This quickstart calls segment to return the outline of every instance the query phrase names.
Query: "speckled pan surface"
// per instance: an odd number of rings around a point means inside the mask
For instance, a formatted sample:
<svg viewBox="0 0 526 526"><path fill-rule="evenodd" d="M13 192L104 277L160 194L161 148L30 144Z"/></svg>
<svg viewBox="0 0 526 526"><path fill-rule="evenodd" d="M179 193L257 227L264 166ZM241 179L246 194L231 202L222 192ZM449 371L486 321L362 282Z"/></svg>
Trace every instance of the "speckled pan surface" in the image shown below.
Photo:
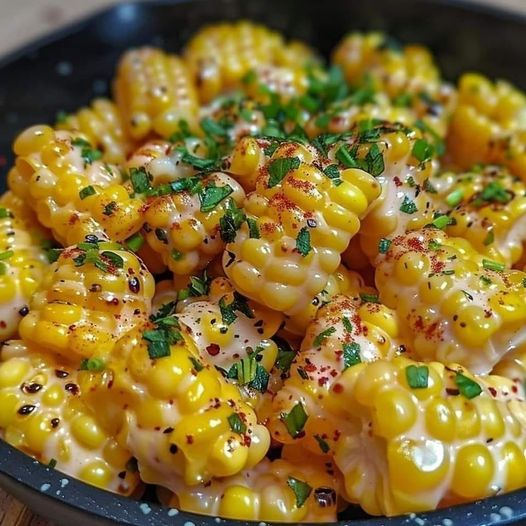
<svg viewBox="0 0 526 526"><path fill-rule="evenodd" d="M507 78L526 89L526 18L493 10L465 6L462 1L430 0L262 0L185 0L173 2L157 2L122 4L32 45L0 61L0 186L5 185L5 175L11 161L10 146L14 136L26 126L39 122L53 122L57 111L70 111L109 91L109 81L119 56L126 48L147 43L161 46L168 50L178 50L191 34L205 23L220 19L253 18L283 31L290 36L304 39L327 53L348 29L382 29L406 42L422 42L433 50L446 76L452 80L462 71L479 70L490 76ZM165 509L150 502L137 502L92 488L37 463L0 440L0 485L36 511L63 526L88 526L116 524L144 526L234 524L241 526L242 522L228 521ZM526 524L526 489L475 503L423 514L391 518L369 518L358 512L352 512L345 524L356 526L405 525L430 526L460 526Z"/></svg>

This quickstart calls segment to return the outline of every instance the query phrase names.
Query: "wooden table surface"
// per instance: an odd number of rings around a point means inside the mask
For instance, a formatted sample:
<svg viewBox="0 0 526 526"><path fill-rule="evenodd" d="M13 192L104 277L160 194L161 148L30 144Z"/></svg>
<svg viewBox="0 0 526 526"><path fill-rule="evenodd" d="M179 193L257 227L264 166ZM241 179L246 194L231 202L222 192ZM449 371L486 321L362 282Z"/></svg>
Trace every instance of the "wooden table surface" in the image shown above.
<svg viewBox="0 0 526 526"><path fill-rule="evenodd" d="M43 35L92 12L96 11L112 4L120 3L120 0L0 0L0 56L39 36ZM0 490L0 526L52 526L52 523L35 515L22 504ZM526 0L472 0L480 3L503 6L512 10L526 12Z"/></svg>

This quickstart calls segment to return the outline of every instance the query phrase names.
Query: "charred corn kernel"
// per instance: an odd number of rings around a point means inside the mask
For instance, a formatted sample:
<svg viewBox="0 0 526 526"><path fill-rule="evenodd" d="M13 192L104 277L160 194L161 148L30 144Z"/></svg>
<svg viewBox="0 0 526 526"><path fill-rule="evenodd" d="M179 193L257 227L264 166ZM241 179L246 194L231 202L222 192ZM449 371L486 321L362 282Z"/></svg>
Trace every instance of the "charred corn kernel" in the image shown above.
<svg viewBox="0 0 526 526"><path fill-rule="evenodd" d="M144 230L146 239L151 248L159 254L168 268L178 275L189 275L205 268L213 258L222 253L225 247L223 222L226 215L233 219L233 211L242 205L245 195L240 185L226 173L215 172L202 180L202 189L197 195L188 190L155 198L147 204L144 214L145 225ZM214 196L219 192L223 193L218 197Z"/></svg>
<svg viewBox="0 0 526 526"><path fill-rule="evenodd" d="M430 224L434 219L434 213L438 207L434 205L433 197L426 189L426 181L438 168L436 156L431 150L425 154L418 153L417 145L427 143L418 129L410 130L397 124L377 123L363 132L356 126L348 139L336 142L331 148L329 157L344 167L352 162L353 156L363 161L376 177L377 182L381 187L381 195L372 204L362 222L360 233L360 242L363 250L373 264L378 256L382 239L401 234ZM364 142L363 135L371 133L376 137L373 143Z"/></svg>
<svg viewBox="0 0 526 526"><path fill-rule="evenodd" d="M263 26L246 21L231 23L220 23L207 26L194 35L185 48L184 57L198 88L200 100L207 103L218 95L234 88L241 88L255 84L258 79L263 83L270 83L270 89L277 88L278 92L289 94L296 84L303 88L306 84L304 66L309 62L316 61L316 55L305 45L298 42L285 43L281 35ZM276 70L272 67L281 67L286 69Z"/></svg>
<svg viewBox="0 0 526 526"><path fill-rule="evenodd" d="M80 386L87 393L85 398L90 407L97 407L103 425L115 427L138 461L142 479L151 483L160 484L174 491L183 484L194 485L206 482L215 477L227 477L254 466L265 456L269 445L269 437L266 428L258 423L254 410L243 401L238 387L227 382L216 368L204 360L185 328L174 317L170 325L172 345L168 345L166 354L156 354L155 337L151 335L160 329L158 325L147 325L124 336L108 360L107 370L102 372L84 371L80 372Z"/></svg>
<svg viewBox="0 0 526 526"><path fill-rule="evenodd" d="M132 454L119 446L120 455L115 455L115 440L97 423L96 412L91 412L82 401L82 395L78 382L78 373L68 365L42 352L42 348L26 345L17 339L5 343L0 352L0 437L45 464L53 461L59 471L105 489L127 495L131 494L139 483L139 476L126 466ZM55 396L48 396L51 391L61 392L62 399L60 404L53 403Z"/></svg>
<svg viewBox="0 0 526 526"><path fill-rule="evenodd" d="M428 179L435 191L434 198L441 203L441 207L449 216L449 223L445 229L448 234L465 239L480 253L490 259L512 265L522 257L523 249L522 225L526 211L526 189L523 182L509 173L507 169L495 166L487 166L479 170L461 173L446 172Z"/></svg>
<svg viewBox="0 0 526 526"><path fill-rule="evenodd" d="M137 140L143 139L154 133L167 138L179 129L180 121L186 121L191 127L195 127L198 109L196 88L185 64L178 56L165 53L160 49L144 47L127 51L120 61L114 83L115 98L127 130L131 137Z"/></svg>
<svg viewBox="0 0 526 526"><path fill-rule="evenodd" d="M476 163L496 163L506 165L513 174L525 179L526 175L526 157L524 153L525 136L524 129L524 116L526 109L526 96L512 85L503 81L493 83L482 75L467 73L460 78L458 89L458 106L453 114L448 133L448 151L456 165L463 169L469 169Z"/></svg>
<svg viewBox="0 0 526 526"><path fill-rule="evenodd" d="M19 220L9 208L0 207L0 342L12 337L17 333L19 322L27 312L27 306L31 297L41 282L47 261L44 250L36 244L36 240L24 222Z"/></svg>
<svg viewBox="0 0 526 526"><path fill-rule="evenodd" d="M142 219L140 211L141 201L131 198L121 184L121 175L116 167L98 160L101 153L92 146L83 135L66 131L54 131L46 126L34 126L24 131L15 141L14 150L17 157L15 166L8 175L8 182L13 193L26 200L35 211L40 222L51 230L58 241L67 246L82 241L86 235L93 234L119 241L128 237L141 227Z"/></svg>
<svg viewBox="0 0 526 526"><path fill-rule="evenodd" d="M76 363L83 359L101 357L110 352L118 339L146 319L150 315L154 286L152 276L136 256L118 245L90 240L64 250L57 261L49 268L29 305L29 313L23 318L19 328L20 334L25 343L43 345L48 350Z"/></svg>
<svg viewBox="0 0 526 526"><path fill-rule="evenodd" d="M436 359L446 362L454 361L467 367L479 374L487 373L508 352L523 345L523 327L526 311L523 280L526 275L518 270L508 270L496 263L482 258L472 248L470 253L458 249L454 238L450 238L440 230L428 228L394 238L376 271L376 283L382 300L386 305L396 309L400 322L401 334L417 357L427 360Z"/></svg>
<svg viewBox="0 0 526 526"><path fill-rule="evenodd" d="M132 144L124 129L121 116L113 102L107 99L100 98L94 100L90 106L82 108L73 114L67 115L56 124L57 129L80 132L86 136L90 143L100 150L103 154L103 160L109 163L122 164L132 149Z"/></svg>
<svg viewBox="0 0 526 526"><path fill-rule="evenodd" d="M364 303L358 298L352 298L342 295L336 295L328 304L320 309L315 320L309 325L300 350L291 365L290 376L275 397L273 403L273 415L270 420L269 427L275 440L286 444L302 442L312 452L320 454L320 447L324 453L334 447L334 442L343 431L344 423L334 415L327 412L324 402L332 386L346 369L357 363L393 357L397 351L395 342L398 335L398 329L392 312L382 305L375 303ZM286 417L299 403L307 416L304 428L296 430L291 430ZM324 440L325 446L320 446L320 438Z"/></svg>
<svg viewBox="0 0 526 526"><path fill-rule="evenodd" d="M292 315L297 314L307 307L314 297L322 291L332 273L336 271L340 262L340 256L360 227L360 219L379 192L379 186L373 177L360 170L347 170L341 173L341 183L338 187L314 165L319 156L314 149L293 143L284 143L277 148L270 160L260 169L256 189L245 201L246 222L241 225L233 241L227 244L223 262L225 272L239 292L273 309Z"/></svg>
<svg viewBox="0 0 526 526"><path fill-rule="evenodd" d="M334 459L345 480L345 498L362 506L368 513L392 515L434 509L445 502L452 504L490 496L498 489L508 491L526 482L524 474L517 476L517 472L504 471L496 467L507 463L517 439L515 430L518 423L520 436L524 435L524 405L522 387L519 383L496 376L474 376L458 365L445 366L437 362L420 363L401 357L396 357L390 362L360 363L344 371L329 395L329 408L343 415L352 422L361 422L356 433L344 435L336 442ZM472 432L468 437L461 431L465 421L470 422ZM473 415L479 421L492 421L491 425L473 426ZM360 395L360 385L370 386L367 396ZM384 369L381 383L375 383L377 371ZM466 382L477 388L474 392L467 391ZM421 377L412 376L416 371L426 373Z"/></svg>
<svg viewBox="0 0 526 526"><path fill-rule="evenodd" d="M272 461L265 459L255 467L228 478L214 481L208 484L195 486L181 486L174 495L163 503L185 511L204 513L229 519L267 521L295 522L299 521L314 522L332 522L336 520L337 502L339 491L339 482L330 463L313 466L302 463L295 463L282 459ZM309 492L307 498L303 499L302 491ZM298 492L300 501L296 496Z"/></svg>

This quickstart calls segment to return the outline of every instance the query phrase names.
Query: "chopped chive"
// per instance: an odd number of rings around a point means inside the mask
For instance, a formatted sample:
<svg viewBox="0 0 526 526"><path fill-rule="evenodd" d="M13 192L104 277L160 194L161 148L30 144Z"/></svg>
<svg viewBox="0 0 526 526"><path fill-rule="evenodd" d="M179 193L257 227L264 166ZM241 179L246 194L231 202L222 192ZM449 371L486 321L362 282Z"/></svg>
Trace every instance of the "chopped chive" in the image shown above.
<svg viewBox="0 0 526 526"><path fill-rule="evenodd" d="M0 252L0 260L2 261L10 258L14 255L14 251L12 250L8 250L6 251Z"/></svg>
<svg viewBox="0 0 526 526"><path fill-rule="evenodd" d="M137 252L143 245L145 241L143 236L139 233L135 233L137 234L134 234L125 241L125 243L128 249L134 252Z"/></svg>
<svg viewBox="0 0 526 526"><path fill-rule="evenodd" d="M150 176L146 171L144 167L136 168L132 167L129 172L130 178L133 189L136 194L144 194L149 190L150 186Z"/></svg>
<svg viewBox="0 0 526 526"><path fill-rule="evenodd" d="M447 204L451 207L455 207L459 205L462 201L464 197L464 194L463 189L459 188L449 193L445 200Z"/></svg>
<svg viewBox="0 0 526 526"><path fill-rule="evenodd" d="M260 237L260 233L258 225L256 220L250 217L247 217L246 221L249 229L249 237L255 239L259 239Z"/></svg>
<svg viewBox="0 0 526 526"><path fill-rule="evenodd" d="M378 304L379 303L379 299L378 295L362 293L359 294L361 300L366 303L374 303Z"/></svg>
<svg viewBox="0 0 526 526"><path fill-rule="evenodd" d="M336 332L336 328L334 327L329 327L329 328L319 333L315 338L313 342L313 346L318 347L322 345L329 336Z"/></svg>
<svg viewBox="0 0 526 526"><path fill-rule="evenodd" d="M478 396L482 393L482 389L479 384L474 381L461 373L457 372L455 378L455 382L460 392L464 397L468 399L472 399Z"/></svg>
<svg viewBox="0 0 526 526"><path fill-rule="evenodd" d="M483 244L486 246L493 244L495 237L494 232L493 230L489 230L484 240L483 239Z"/></svg>
<svg viewBox="0 0 526 526"><path fill-rule="evenodd" d="M322 453L327 454L330 450L329 444L319 435L317 433L314 437L318 444Z"/></svg>
<svg viewBox="0 0 526 526"><path fill-rule="evenodd" d="M444 230L443 229L450 224L450 217L446 215L441 215L432 221L432 225L438 229Z"/></svg>
<svg viewBox="0 0 526 526"><path fill-rule="evenodd" d="M229 423L231 430L235 433L242 434L246 433L247 429L246 425L243 421L238 413L232 413L227 419Z"/></svg>
<svg viewBox="0 0 526 526"><path fill-rule="evenodd" d="M502 263L486 259L483 259L482 262L483 268L488 269L486 270L500 271L504 271L505 267L506 266Z"/></svg>
<svg viewBox="0 0 526 526"><path fill-rule="evenodd" d="M92 195L96 194L96 192L93 186L90 185L90 186L85 187L79 191L79 196L81 200L83 200L88 197Z"/></svg>
<svg viewBox="0 0 526 526"><path fill-rule="evenodd" d="M343 316L342 318L342 322L344 327L347 332L352 333L353 327L351 320L346 316Z"/></svg>
<svg viewBox="0 0 526 526"><path fill-rule="evenodd" d="M80 366L80 370L85 370L93 372L101 372L105 367L104 361L100 358L96 357L91 358L82 360Z"/></svg>
<svg viewBox="0 0 526 526"><path fill-rule="evenodd" d="M405 370L407 382L410 387L414 389L427 388L429 379L429 370L427 366L421 366L409 365Z"/></svg>

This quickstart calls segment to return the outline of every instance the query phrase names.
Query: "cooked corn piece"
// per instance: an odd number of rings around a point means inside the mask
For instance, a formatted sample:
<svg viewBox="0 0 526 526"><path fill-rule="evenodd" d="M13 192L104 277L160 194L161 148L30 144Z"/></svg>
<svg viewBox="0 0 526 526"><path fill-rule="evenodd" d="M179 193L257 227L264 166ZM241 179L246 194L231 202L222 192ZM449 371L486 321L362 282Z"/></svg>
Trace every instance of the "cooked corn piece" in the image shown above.
<svg viewBox="0 0 526 526"><path fill-rule="evenodd" d="M258 465L235 476L213 481L209 484L180 488L166 504L181 510L231 519L243 520L291 522L336 522L337 498L339 491L339 484L332 465L319 467L304 463L294 464L286 460L278 459L271 461L265 458Z"/></svg>
<svg viewBox="0 0 526 526"><path fill-rule="evenodd" d="M35 458L42 463L52 465L63 473L104 489L126 495L131 494L139 483L138 474L127 466L132 454L117 443L116 439L105 431L97 420L97 411L91 412L83 402L76 370L34 347L27 347L22 341L12 340L4 344L0 352L0 438Z"/></svg>
<svg viewBox="0 0 526 526"><path fill-rule="evenodd" d="M324 305L333 299L336 295L341 294L348 296L359 296L360 292L373 294L376 292L370 287L366 287L362 277L356 272L347 270L342 264L334 273L330 275L328 280L323 290L313 298L313 300L300 312L293 316L285 317L283 329L288 334L304 337L308 326L316 317L318 310Z"/></svg>
<svg viewBox="0 0 526 526"><path fill-rule="evenodd" d="M160 319L158 325L148 325L125 336L119 343L106 370L101 373L82 371L80 385L89 395L85 398L91 407L96 407L101 418L107 425L116 427L138 461L142 480L169 488L174 491L183 484L196 485L218 477L232 476L259 463L268 450L270 440L267 429L258 423L253 409L243 401L238 387L227 382L216 368L200 359L198 349L184 331L180 331L173 317L171 323Z"/></svg>
<svg viewBox="0 0 526 526"><path fill-rule="evenodd" d="M439 169L435 150L418 129L410 129L395 123L373 123L364 128L359 125L354 129L352 135L343 141L338 141L330 147L329 157L344 167L360 165L374 174L382 191L380 197L373 202L366 216L362 221L360 232L360 242L365 252L373 263L379 254L379 246L382 239L422 227L433 221L435 208L426 187L426 180Z"/></svg>
<svg viewBox="0 0 526 526"><path fill-rule="evenodd" d="M480 163L504 164L514 174L526 180L526 128L525 124L526 108L526 95L510 84L503 81L492 82L481 74L467 73L460 78L458 87L459 99L449 127L447 147L453 162L461 169L468 170L474 165Z"/></svg>
<svg viewBox="0 0 526 526"><path fill-rule="evenodd" d="M302 446L317 454L332 451L342 432L350 432L345 423L333 417L326 409L325 402L332 386L346 369L357 363L393 357L397 351L396 341L399 331L394 312L380 304L368 302L377 298L350 298L343 295L338 295L319 311L316 320L309 325L299 353L295 356L290 369L290 376L275 397L273 403L273 415L269 425L273 438L278 442L288 444L301 442Z"/></svg>
<svg viewBox="0 0 526 526"><path fill-rule="evenodd" d="M114 85L114 90L116 102L130 136L136 140L144 139L154 133L167 138L179 130L181 121L185 121L192 128L196 127L198 109L197 92L187 67L178 56L165 53L160 49L149 47L128 50L120 60Z"/></svg>
<svg viewBox="0 0 526 526"><path fill-rule="evenodd" d="M1 207L0 212L0 342L12 337L16 334L21 319L27 312L30 299L42 280L47 262L44 249L38 246L23 222L19 221L9 208Z"/></svg>
<svg viewBox="0 0 526 526"><path fill-rule="evenodd" d="M227 244L223 262L225 272L237 290L244 295L275 310L294 315L306 308L315 296L323 290L330 276L340 265L340 256L360 227L360 219L379 194L380 188L374 177L360 169L344 169L339 175L340 184L336 184L316 166L321 160L313 148L294 143L283 142L275 151L270 161L261 168L255 191L248 196L243 206L248 219L240 227L233 242Z"/></svg>
<svg viewBox="0 0 526 526"><path fill-rule="evenodd" d="M144 213L144 231L147 242L161 257L170 270L178 275L188 275L203 269L209 264L212 259L223 252L225 244L222 224L226 215L232 218L233 210L242 213L238 208L243 202L245 195L240 185L226 173L215 172L191 184L199 188L185 189L166 195L154 198L147 203ZM192 180L186 179L181 182Z"/></svg>
<svg viewBox="0 0 526 526"><path fill-rule="evenodd" d="M54 131L51 127L38 125L27 129L19 135L14 144L14 151L17 156L15 167L8 174L8 184L13 193L28 202L35 211L40 222L51 230L58 241L65 246L82 241L90 233L117 241L125 240L142 226L141 200L131 199L121 182L121 176L117 167L98 161L101 152L93 148L83 135L66 131Z"/></svg>
<svg viewBox="0 0 526 526"><path fill-rule="evenodd" d="M434 193L433 197L449 217L449 223L444 228L448 235L463 238L470 242L477 251L490 259L510 265L520 260L523 254L523 243L526 239L525 229L526 221L526 187L520 179L511 175L504 167L488 166L479 170L464 173L444 172L429 179L429 184L433 187Z"/></svg>
<svg viewBox="0 0 526 526"><path fill-rule="evenodd" d="M192 74L199 91L199 97L202 102L208 102L220 94L236 88L242 88L246 83L250 84L251 77L261 77L264 82L266 75L261 73L272 66L280 66L288 69L286 74L294 78L302 75L306 64L317 60L315 54L305 45L299 42L285 43L281 35L263 26L246 21L232 23L220 23L207 26L194 35L185 48L184 58ZM275 72L272 72L272 82L276 82ZM303 80L298 84L303 85L307 82ZM283 80L279 79L278 86ZM260 75L256 74L259 69Z"/></svg>
<svg viewBox="0 0 526 526"><path fill-rule="evenodd" d="M94 357L103 357L111 352L119 338L147 319L151 311L151 302L154 292L153 278L142 262L133 253L123 250L119 245L92 240L64 249L56 263L50 266L29 305L29 312L22 320L19 327L20 336L28 345L37 344L73 363Z"/></svg>
<svg viewBox="0 0 526 526"><path fill-rule="evenodd" d="M261 171L270 158L265 153L266 148L270 147L271 142L265 139L247 136L240 139L236 144L228 160L228 168L229 172L243 187L248 192L256 189L256 182Z"/></svg>
<svg viewBox="0 0 526 526"><path fill-rule="evenodd" d="M73 114L64 116L56 125L57 129L72 131L77 131L85 135L89 142L102 152L102 159L109 163L122 164L133 147L132 143L123 128L122 119L115 104L108 99L98 98L93 101L89 107L85 107Z"/></svg>
<svg viewBox="0 0 526 526"><path fill-rule="evenodd" d="M372 363L361 363L348 368L334 385L329 397L334 412L342 421L357 422L360 427L356 433L341 436L336 445L334 459L345 479L345 498L360 505L367 513L391 515L431 510L443 506L480 499L522 487L526 484L526 460L523 452L526 440L526 406L522 384L496 376L476 376L455 363L449 366L436 362L423 363L399 357L390 361L382 360Z"/></svg>
<svg viewBox="0 0 526 526"><path fill-rule="evenodd" d="M526 296L524 292L524 281L526 274L520 271L507 269L502 264L481 258L464 240L450 238L440 230L428 228L394 238L376 270L376 281L382 303L397 310L402 338L419 359L459 363L478 374L486 374L507 352L526 346Z"/></svg>

